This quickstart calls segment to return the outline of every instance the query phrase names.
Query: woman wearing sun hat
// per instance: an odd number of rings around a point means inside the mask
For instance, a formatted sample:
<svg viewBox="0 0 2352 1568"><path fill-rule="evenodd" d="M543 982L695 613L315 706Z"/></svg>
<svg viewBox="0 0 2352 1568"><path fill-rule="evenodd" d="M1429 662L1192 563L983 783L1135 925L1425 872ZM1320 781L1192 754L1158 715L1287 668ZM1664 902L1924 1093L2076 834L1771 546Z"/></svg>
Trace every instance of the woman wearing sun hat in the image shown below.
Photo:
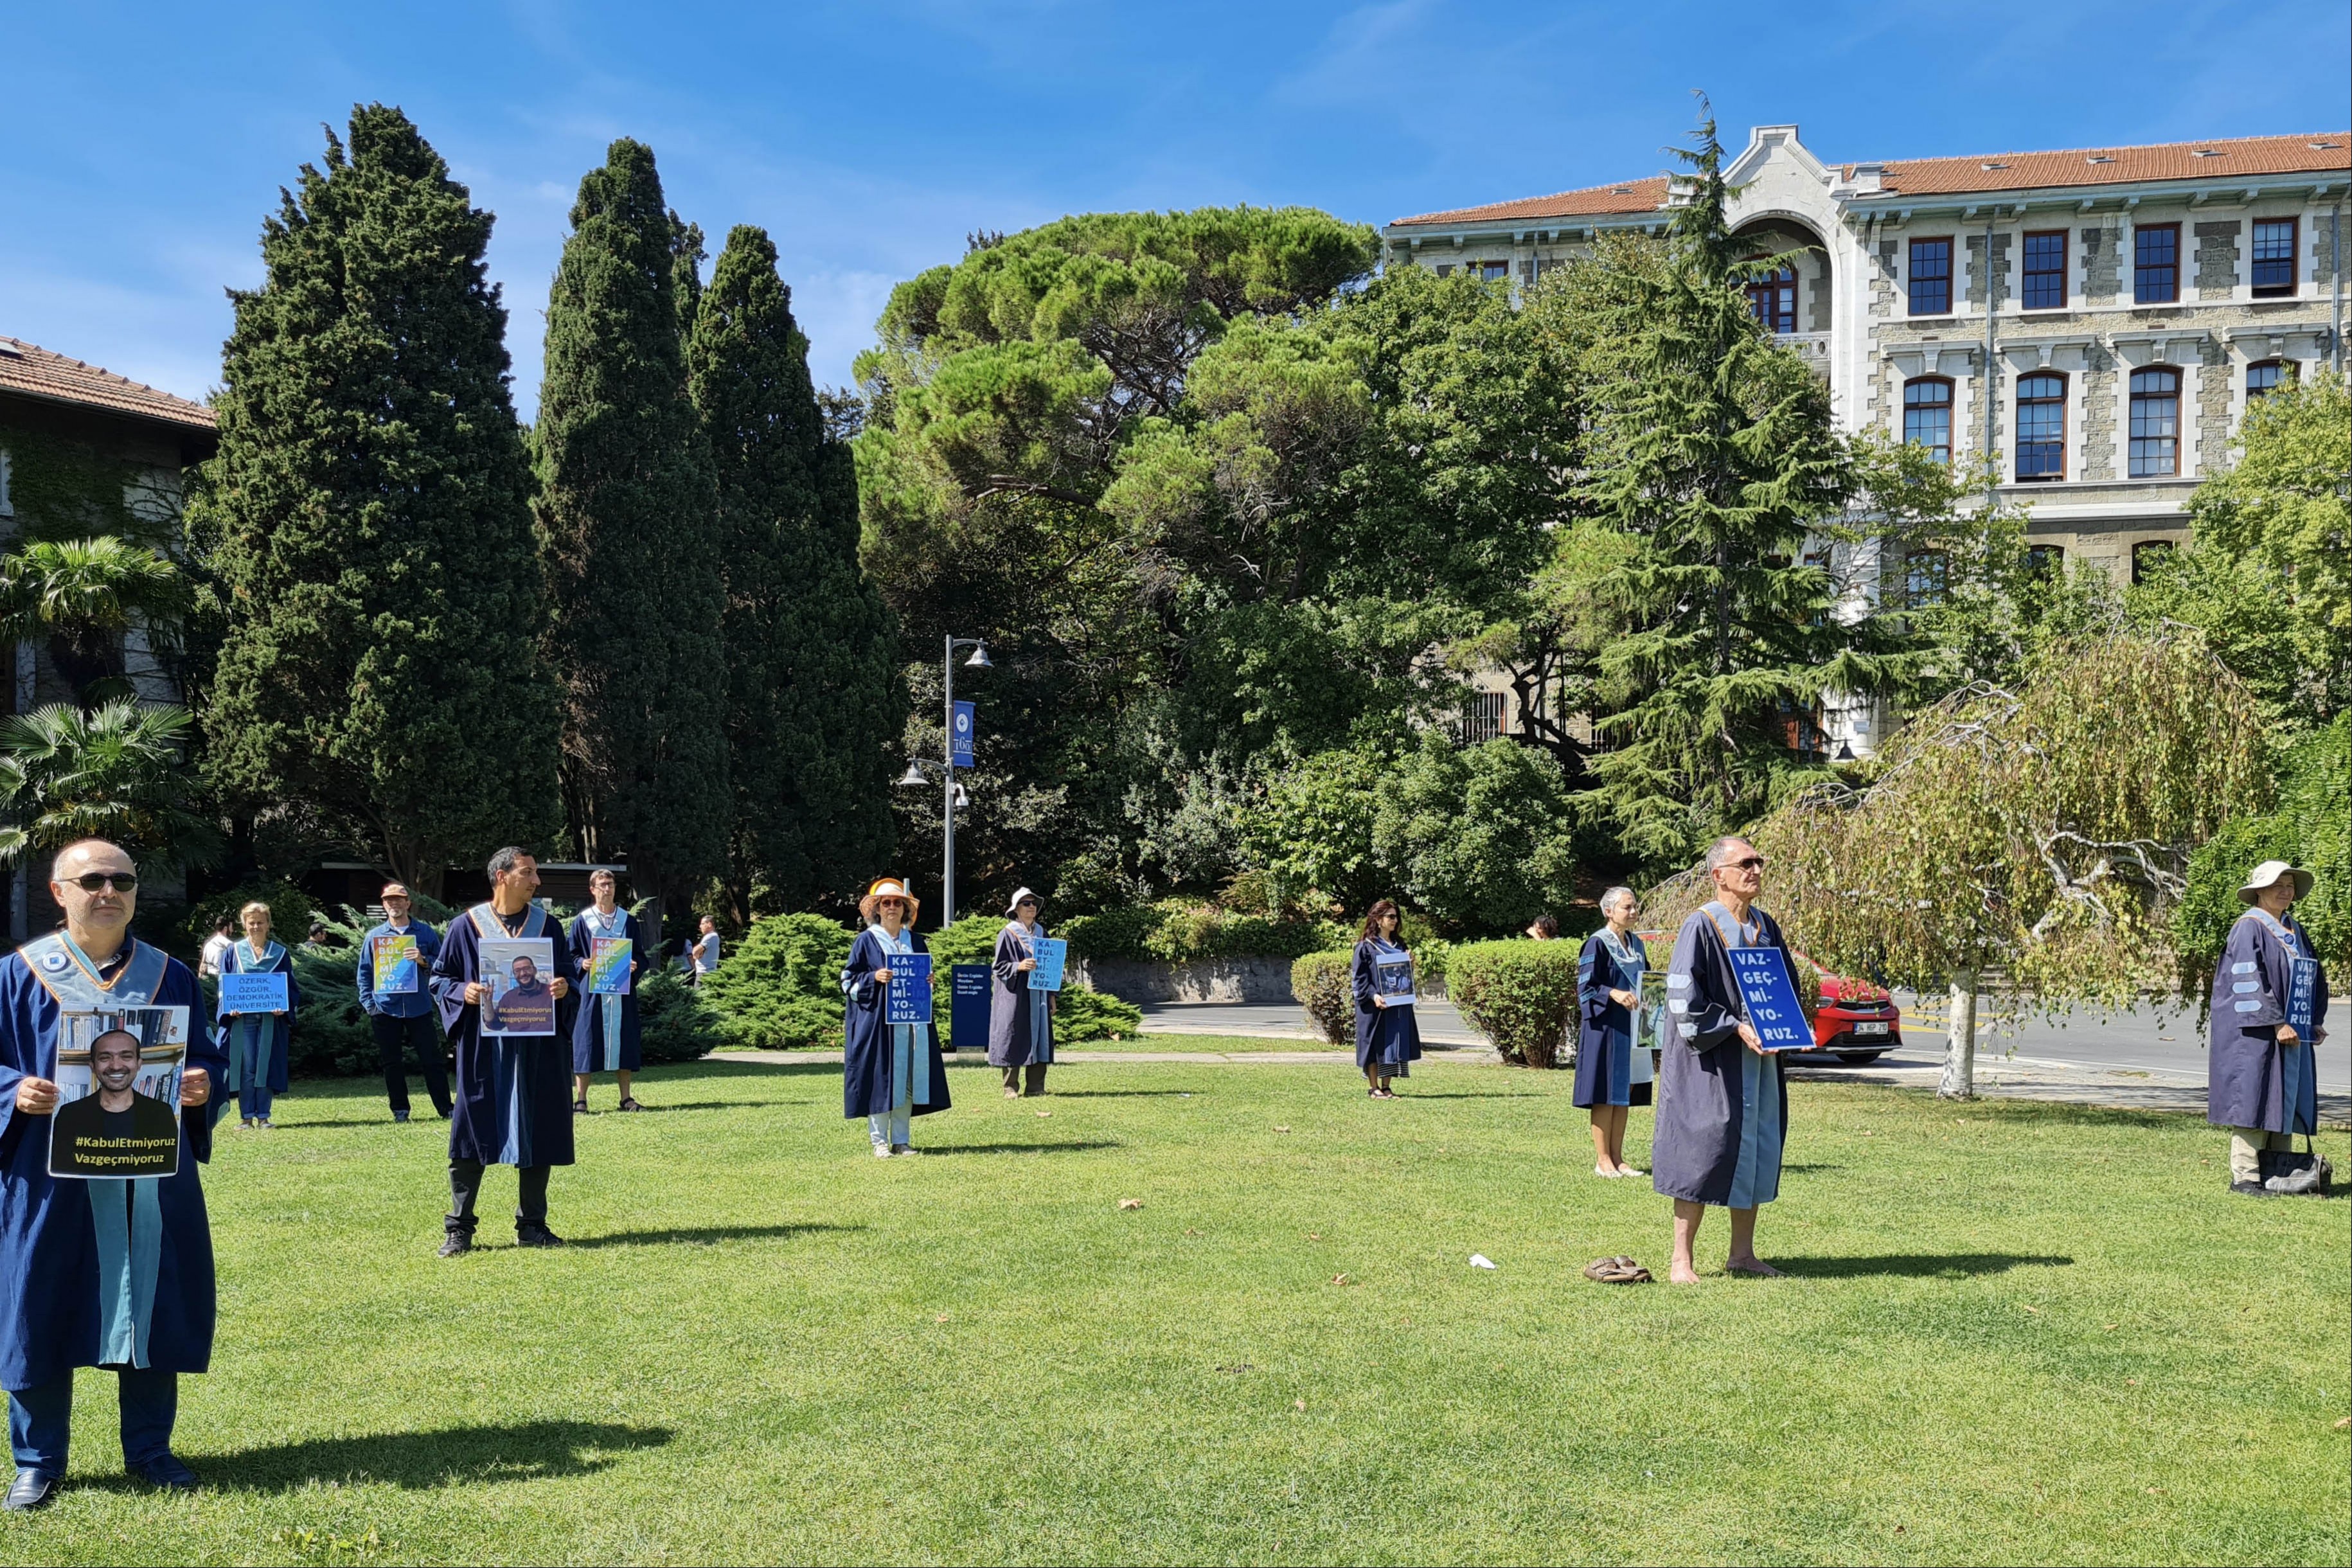
<svg viewBox="0 0 2352 1568"><path fill-rule="evenodd" d="M2306 1190L2288 1167L2294 1134L2310 1135L2316 1127L2316 1092L2312 1047L2326 1037L2323 1026L2330 993L2312 943L2290 909L2312 889L2313 874L2281 860L2265 860L2252 872L2238 894L2249 910L2238 919L2214 977L2210 1005L2208 1122L2231 1129L2231 1190L2253 1196L2280 1189L2270 1183L2288 1183L2287 1191Z"/></svg>
<svg viewBox="0 0 2352 1568"><path fill-rule="evenodd" d="M886 877L874 881L858 907L866 925L856 940L841 980L845 1001L845 1117L866 1116L876 1156L910 1155L909 1118L949 1109L949 1089L935 1031L928 1025L890 1025L887 1020L887 986L908 982L894 973L894 962L928 952L923 939L911 929L919 907L901 879Z"/></svg>
<svg viewBox="0 0 2352 1568"><path fill-rule="evenodd" d="M987 1061L1003 1071L1006 1098L1044 1095L1047 1068L1053 1060L1052 1020L1055 993L1029 989L1029 974L1037 967L1034 942L1047 934L1039 919L1042 900L1025 885L1014 893L1006 910L1007 921L998 937L992 957L992 1016Z"/></svg>

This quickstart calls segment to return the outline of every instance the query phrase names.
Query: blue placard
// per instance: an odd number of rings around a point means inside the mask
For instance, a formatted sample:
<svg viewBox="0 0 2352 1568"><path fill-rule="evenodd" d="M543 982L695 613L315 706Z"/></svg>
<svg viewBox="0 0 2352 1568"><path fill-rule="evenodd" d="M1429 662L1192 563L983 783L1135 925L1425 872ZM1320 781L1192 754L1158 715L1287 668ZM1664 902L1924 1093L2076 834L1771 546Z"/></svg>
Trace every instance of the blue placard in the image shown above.
<svg viewBox="0 0 2352 1568"><path fill-rule="evenodd" d="M950 759L952 766L969 768L975 766L973 747L976 719L975 704L959 700L952 705L952 722L950 742Z"/></svg>
<svg viewBox="0 0 2352 1568"><path fill-rule="evenodd" d="M224 973L218 977L224 1012L234 1015L282 1013L289 1010L288 976L280 972L256 973Z"/></svg>
<svg viewBox="0 0 2352 1568"><path fill-rule="evenodd" d="M948 1048L955 1051L967 1047L986 1049L991 1028L992 969L989 964L957 964L950 967L951 1000Z"/></svg>
<svg viewBox="0 0 2352 1568"><path fill-rule="evenodd" d="M1028 974L1028 989L1039 991L1057 992L1063 988L1066 959L1066 941L1041 936L1030 940L1031 954L1037 964Z"/></svg>
<svg viewBox="0 0 2352 1568"><path fill-rule="evenodd" d="M2294 1029L2303 1043L2310 1045L2316 1022L2315 1014L2316 988L2320 967L2315 960L2293 956L2290 960L2289 993L2284 1010L2286 1022Z"/></svg>
<svg viewBox="0 0 2352 1568"><path fill-rule="evenodd" d="M929 954L890 954L887 965L892 976L886 985L886 1022L891 1025L928 1025L933 1016L931 980L933 962Z"/></svg>
<svg viewBox="0 0 2352 1568"><path fill-rule="evenodd" d="M1728 949L1738 984L1747 1006L1748 1019L1759 1037L1761 1049L1767 1052L1810 1048L1814 1042L1782 953L1778 947L1739 947Z"/></svg>

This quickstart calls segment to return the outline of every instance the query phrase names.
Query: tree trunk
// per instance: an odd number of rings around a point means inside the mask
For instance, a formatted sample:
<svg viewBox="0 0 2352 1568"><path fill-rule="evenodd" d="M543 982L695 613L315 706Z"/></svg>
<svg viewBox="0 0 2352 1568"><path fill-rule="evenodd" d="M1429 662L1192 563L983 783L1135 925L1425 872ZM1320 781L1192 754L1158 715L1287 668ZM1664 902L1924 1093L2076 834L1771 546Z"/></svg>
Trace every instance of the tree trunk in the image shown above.
<svg viewBox="0 0 2352 1568"><path fill-rule="evenodd" d="M1950 980L1948 1001L1949 1015L1947 1052L1937 1089L1937 1099L1969 1100L1976 1098L1973 1080L1975 1049L1977 972L1971 968L1954 972Z"/></svg>

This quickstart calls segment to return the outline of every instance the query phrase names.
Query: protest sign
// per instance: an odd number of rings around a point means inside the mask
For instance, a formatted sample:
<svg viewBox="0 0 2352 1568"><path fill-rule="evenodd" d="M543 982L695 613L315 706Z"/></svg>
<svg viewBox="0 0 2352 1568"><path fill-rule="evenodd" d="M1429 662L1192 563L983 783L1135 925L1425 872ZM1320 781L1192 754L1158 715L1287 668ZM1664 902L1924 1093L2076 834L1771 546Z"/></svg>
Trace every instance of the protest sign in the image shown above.
<svg viewBox="0 0 2352 1568"><path fill-rule="evenodd" d="M223 1010L231 1015L273 1014L289 1011L289 978L283 972L258 973L225 973L218 976Z"/></svg>
<svg viewBox="0 0 2352 1568"><path fill-rule="evenodd" d="M929 954L892 954L887 963L892 977L886 984L886 1022L893 1026L929 1024L932 1017L932 960Z"/></svg>
<svg viewBox="0 0 2352 1568"><path fill-rule="evenodd" d="M1760 1048L1766 1052L1809 1048L1814 1042L1780 949L1773 947L1736 947L1728 950L1737 981L1747 1007L1748 1020L1759 1037Z"/></svg>
<svg viewBox="0 0 2352 1568"><path fill-rule="evenodd" d="M481 1008L481 1034L484 1037L549 1037L556 1032L556 1001L549 983L554 973L552 939L542 937L483 939L478 944L480 981L492 989Z"/></svg>
<svg viewBox="0 0 2352 1568"><path fill-rule="evenodd" d="M631 969L635 942L627 937L594 937L592 945L588 989L593 995L626 995L631 991Z"/></svg>
<svg viewBox="0 0 2352 1568"><path fill-rule="evenodd" d="M1387 1006L1412 1005L1416 1001L1412 964L1409 955L1391 958L1379 958L1374 968L1374 988L1376 994L1384 998Z"/></svg>
<svg viewBox="0 0 2352 1568"><path fill-rule="evenodd" d="M1065 940L1040 936L1030 940L1031 955L1036 962L1036 968L1029 972L1028 988L1036 991L1056 992L1063 988L1067 944Z"/></svg>
<svg viewBox="0 0 2352 1568"><path fill-rule="evenodd" d="M414 933L382 933L371 938L371 966L374 983L373 990L379 995L415 994L419 984L419 954L417 940Z"/></svg>
<svg viewBox="0 0 2352 1568"><path fill-rule="evenodd" d="M177 1173L179 1153L179 1089L184 1060L189 1010L183 1006L135 1006L106 1011L68 1011L59 1014L56 1076L59 1103L51 1119L47 1171L54 1176L79 1179L167 1176Z"/></svg>

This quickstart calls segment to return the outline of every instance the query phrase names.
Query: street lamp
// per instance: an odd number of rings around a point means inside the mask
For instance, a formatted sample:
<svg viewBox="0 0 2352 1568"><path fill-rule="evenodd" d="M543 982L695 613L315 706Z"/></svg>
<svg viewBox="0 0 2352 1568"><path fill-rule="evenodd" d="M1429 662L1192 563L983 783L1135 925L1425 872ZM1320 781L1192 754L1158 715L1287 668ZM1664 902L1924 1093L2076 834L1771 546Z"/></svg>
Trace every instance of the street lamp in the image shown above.
<svg viewBox="0 0 2352 1568"><path fill-rule="evenodd" d="M956 809L969 804L969 795L956 781L956 709L953 689L956 653L959 647L971 647L971 656L963 661L967 668L992 668L982 639L946 637L943 657L944 714L942 766L943 806L942 929L954 921L954 827ZM900 787L919 787L929 783L921 759L910 759L906 773L898 781Z"/></svg>

